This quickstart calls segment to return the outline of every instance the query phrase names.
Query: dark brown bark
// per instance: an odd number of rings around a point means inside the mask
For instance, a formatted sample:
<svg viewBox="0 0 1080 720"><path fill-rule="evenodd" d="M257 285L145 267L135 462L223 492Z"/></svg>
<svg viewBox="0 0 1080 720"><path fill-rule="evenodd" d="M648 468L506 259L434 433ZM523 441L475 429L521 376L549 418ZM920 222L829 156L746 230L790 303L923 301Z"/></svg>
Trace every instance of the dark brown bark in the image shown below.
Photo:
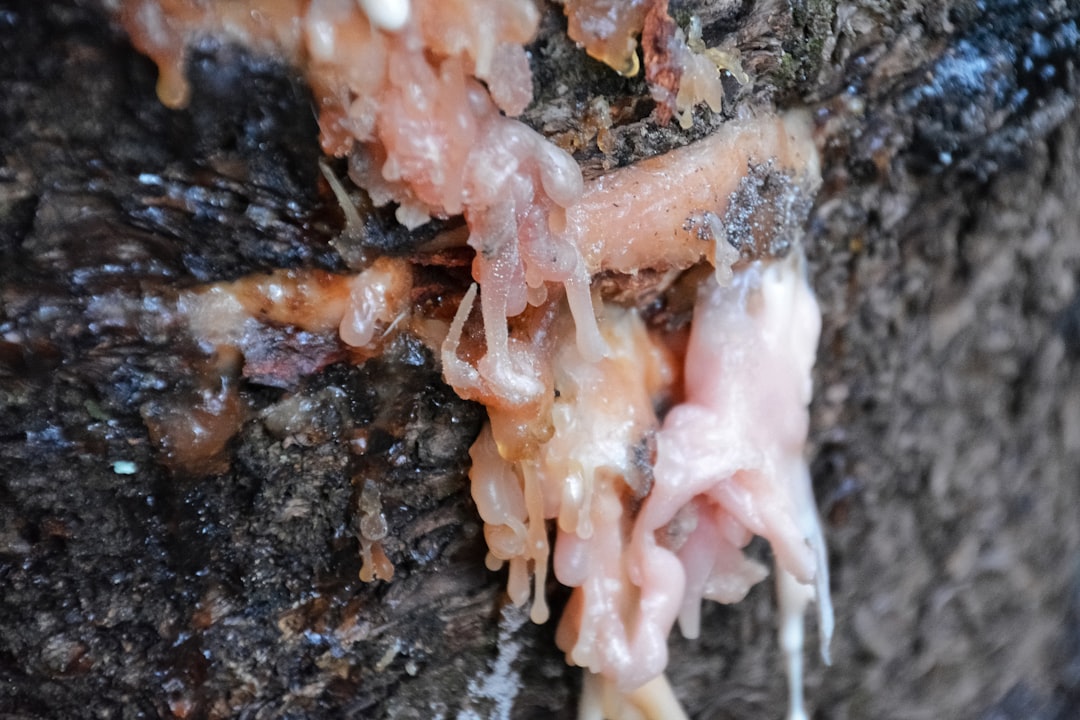
<svg viewBox="0 0 1080 720"><path fill-rule="evenodd" d="M174 313L178 289L278 267L345 268L330 243L342 221L317 172L318 146L306 92L286 67L208 43L191 63L196 93L188 111L168 112L154 98L154 69L93 4L15 2L0 20L0 717L572 718L580 679L554 648L552 626L534 626L504 601L502 576L483 569L484 542L466 484L467 452L483 414L442 385L430 352L406 338L359 368L312 350L311 338L282 337L285 356L269 360L314 369L270 384L241 379L225 359L210 363ZM1080 211L1080 115L1075 107L1080 9L1061 2L1038 9L1011 2L833 3L671 3L676 21L700 13L708 42L734 35L754 84L732 89L729 110L811 104L821 120L826 178L806 241L826 321L815 379L813 470L831 551L838 622L831 669L811 658L807 688L815 718L1072 718L1080 712ZM538 100L525 119L577 149L587 174L683 143L688 135L650 123L646 88L586 60L564 37L558 9L550 8L534 52ZM673 638L670 677L693 717L705 719L778 717L785 704L768 584L737 606L707 608L701 641ZM155 448L153 426L204 392L236 392L244 407L218 473L186 473ZM390 531L384 547L398 569L392 583L358 581L359 496L366 482L378 488ZM299 398L313 399L302 433L275 427L265 414ZM377 240L383 251L408 251L416 239L384 222ZM347 439L363 431L368 452L350 453ZM611 133L609 156L596 148L597 128ZM721 121L701 113L692 137ZM613 127L595 109L604 97Z"/></svg>

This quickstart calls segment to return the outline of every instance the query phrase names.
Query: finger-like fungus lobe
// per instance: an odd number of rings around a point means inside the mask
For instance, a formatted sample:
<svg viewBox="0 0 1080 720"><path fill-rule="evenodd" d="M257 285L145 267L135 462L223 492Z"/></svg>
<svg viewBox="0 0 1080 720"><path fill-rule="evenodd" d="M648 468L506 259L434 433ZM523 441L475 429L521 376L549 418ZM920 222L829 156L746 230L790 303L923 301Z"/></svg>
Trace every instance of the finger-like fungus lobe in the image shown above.
<svg viewBox="0 0 1080 720"><path fill-rule="evenodd" d="M544 593L547 571L573 591L557 625L557 642L570 662L587 670L580 717L680 717L682 712L664 678L668 634L677 621L686 637L699 635L701 600L736 603L768 572L743 552L754 535L768 540L776 560L782 637L791 683L791 718L801 717L802 613L816 595L823 648L832 630L824 546L804 457L812 370L820 323L797 238L818 181L817 156L808 115L764 113L728 123L700 142L584 182L574 158L513 117L531 100L531 76L523 44L536 32L540 13L530 0L226 0L121 0L120 15L138 47L158 61L161 100L177 107L189 96L183 66L186 45L205 33L281 54L303 69L315 96L324 151L348 159L349 176L377 206L394 203L399 222L412 229L435 217L463 216L468 233L448 234L442 244L468 243L474 284L435 295L417 292L415 269L425 258L363 258L355 276L289 270L188 291L179 304L208 348L237 350L249 380L277 377L249 367L266 353L268 327L292 326L338 345L318 356L365 361L394 333L411 332L439 352L446 381L462 396L485 404L489 420L472 447L471 490L485 527L490 569L508 565L508 595L543 623L550 613ZM704 48L698 27L676 32L663 2L627 3L624 21L604 31L603 14L621 10L605 0L579 0L566 4L572 30L592 53L628 73L636 60L634 34L645 31L646 62L675 64L648 68L686 124L698 98L720 107L719 67L729 67L745 82L733 56ZM377 543L385 533L374 488L363 488L365 579L391 577L394 568ZM664 321L656 303L676 305L675 297L693 297L691 322Z"/></svg>

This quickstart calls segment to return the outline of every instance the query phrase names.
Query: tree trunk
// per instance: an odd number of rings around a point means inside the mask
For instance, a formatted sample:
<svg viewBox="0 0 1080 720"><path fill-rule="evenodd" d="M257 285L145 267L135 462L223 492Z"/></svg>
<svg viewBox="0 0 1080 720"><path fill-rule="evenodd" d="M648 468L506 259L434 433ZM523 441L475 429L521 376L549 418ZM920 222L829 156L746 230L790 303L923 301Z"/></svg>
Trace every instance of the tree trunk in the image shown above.
<svg viewBox="0 0 1080 720"><path fill-rule="evenodd" d="M266 378L238 377L227 357L212 367L178 315L181 289L276 268L346 269L332 245L343 219L316 165L320 156L308 94L289 68L231 47L204 43L189 65L195 94L187 111L167 111L154 96L155 71L96 4L18 1L0 12L0 679L0 718L574 718L581 678L555 648L553 623L536 627L504 598L505 575L484 569L485 542L467 486L468 451L484 410L453 395L424 345L402 337L377 358L357 366L315 339L284 331L264 360ZM673 2L674 18L702 17L707 41L734 37L753 82L730 88L725 115L769 105L813 108L823 140L824 181L805 242L825 320L815 377L810 457L830 550L838 629L831 668L809 659L808 696L814 718L1071 718L1080 715L1080 118L1076 105L1080 10L1074 4L989 2ZM541 34L532 47L538 98L524 119L550 136L577 132L585 174L654 154L706 133L723 119L701 111L689 132L652 123L647 88L589 60L567 40L560 7L546 6ZM699 641L673 636L669 677L692 718L779 717L787 703L775 633L774 591L766 582L736 606L708 605ZM233 438L195 469L161 438L190 412L225 397L237 407L207 432ZM361 583L357 532L376 493L389 530L382 546L397 569L391 582ZM613 111L609 153L599 152L589 129L598 97ZM382 241L391 253L415 241L387 223ZM439 282L463 282L461 267L428 269ZM556 609L566 591L549 587Z"/></svg>

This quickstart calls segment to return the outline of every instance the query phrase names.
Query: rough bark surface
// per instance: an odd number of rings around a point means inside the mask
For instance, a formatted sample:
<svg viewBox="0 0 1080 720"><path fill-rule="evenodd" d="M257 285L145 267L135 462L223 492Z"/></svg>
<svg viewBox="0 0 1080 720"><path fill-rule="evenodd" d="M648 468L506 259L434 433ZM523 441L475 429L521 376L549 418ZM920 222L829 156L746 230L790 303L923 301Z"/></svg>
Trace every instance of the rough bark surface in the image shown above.
<svg viewBox="0 0 1080 720"><path fill-rule="evenodd" d="M217 473L177 473L147 427L207 389L206 359L175 314L180 289L278 267L344 268L330 244L342 221L317 172L318 146L306 92L286 67L207 43L191 63L196 93L188 111L168 112L153 97L155 73L96 5L67 1L0 6L0 718L573 718L580 678L553 646L553 626L534 626L504 600L504 577L483 569L484 542L466 484L467 450L482 421L482 409L455 398L423 345L404 339L359 368L341 361L270 388L221 371L214 382L235 383L244 409ZM1071 3L754 1L671 2L675 20L701 15L707 42L734 37L754 83L732 89L728 114L771 104L815 107L825 148L824 183L806 243L825 317L813 406L812 467L830 548L838 626L831 669L811 658L807 687L814 718L1073 718L1080 715L1080 118L1076 105L1080 9ZM550 6L533 52L539 97L525 119L574 148L588 174L684 143L689 135L651 124L646 89L591 62L565 38L559 8ZM770 586L764 583L737 607L708 606L698 642L674 637L670 678L693 718L778 718L785 705ZM384 545L398 572L391 583L361 584L356 530L364 484L377 487L390 530ZM303 431L274 431L268 416L310 398ZM286 364L304 361L304 338L282 336ZM383 247L408 250L411 240L387 224ZM594 141L603 116L614 119L606 156ZM694 136L720 121L700 112ZM348 449L359 433L368 445L362 456Z"/></svg>

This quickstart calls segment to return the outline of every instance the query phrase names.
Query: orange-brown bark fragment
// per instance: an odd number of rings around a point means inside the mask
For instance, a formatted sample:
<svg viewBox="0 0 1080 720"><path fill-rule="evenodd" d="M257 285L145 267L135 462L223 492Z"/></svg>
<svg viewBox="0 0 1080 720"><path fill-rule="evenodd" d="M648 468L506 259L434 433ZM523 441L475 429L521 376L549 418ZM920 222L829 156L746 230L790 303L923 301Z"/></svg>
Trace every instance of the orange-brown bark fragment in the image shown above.
<svg viewBox="0 0 1080 720"><path fill-rule="evenodd" d="M663 125L668 124L676 109L676 101L683 68L674 59L672 47L676 34L676 24L669 14L667 0L657 0L651 4L645 16L641 41L645 67L645 78L650 90L650 94L657 104L654 114L656 121Z"/></svg>

